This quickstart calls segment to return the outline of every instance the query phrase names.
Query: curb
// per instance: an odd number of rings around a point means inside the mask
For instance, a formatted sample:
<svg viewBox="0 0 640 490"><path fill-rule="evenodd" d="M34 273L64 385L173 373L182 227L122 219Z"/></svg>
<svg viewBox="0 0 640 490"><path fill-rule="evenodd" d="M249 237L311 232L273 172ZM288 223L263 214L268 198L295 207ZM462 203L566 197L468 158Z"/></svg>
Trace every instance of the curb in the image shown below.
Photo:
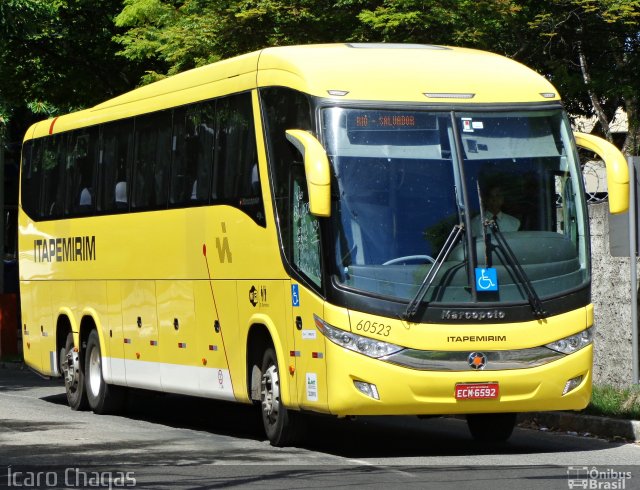
<svg viewBox="0 0 640 490"><path fill-rule="evenodd" d="M538 429L547 428L556 429L569 432L574 432L583 435L590 435L609 439L618 440L622 439L640 443L640 421L636 420L622 419L617 419L605 417L572 413L570 412L532 412L518 415L518 423Z"/></svg>

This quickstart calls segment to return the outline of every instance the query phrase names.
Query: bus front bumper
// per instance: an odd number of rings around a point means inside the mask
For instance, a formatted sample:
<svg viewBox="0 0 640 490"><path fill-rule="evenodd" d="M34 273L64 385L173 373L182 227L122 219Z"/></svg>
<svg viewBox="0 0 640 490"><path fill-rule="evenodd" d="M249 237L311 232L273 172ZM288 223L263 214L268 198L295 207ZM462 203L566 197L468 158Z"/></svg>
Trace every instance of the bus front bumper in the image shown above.
<svg viewBox="0 0 640 490"><path fill-rule="evenodd" d="M371 415L431 415L562 410L579 410L586 407L591 398L593 345L588 346L574 353L540 366L529 368L494 371L427 371L411 369L361 355L327 341L327 365L328 407L330 413L340 416ZM497 396L493 398L471 399L455 399L456 384L497 383ZM364 394L356 385L375 386L370 394ZM567 382L581 377L574 387L564 394Z"/></svg>

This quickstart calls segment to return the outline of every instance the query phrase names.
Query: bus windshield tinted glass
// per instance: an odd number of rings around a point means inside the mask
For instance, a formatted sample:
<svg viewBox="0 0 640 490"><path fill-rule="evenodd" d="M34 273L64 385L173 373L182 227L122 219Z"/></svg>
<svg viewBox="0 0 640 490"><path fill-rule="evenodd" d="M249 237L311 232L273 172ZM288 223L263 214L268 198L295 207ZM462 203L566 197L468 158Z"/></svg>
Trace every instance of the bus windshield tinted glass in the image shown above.
<svg viewBox="0 0 640 490"><path fill-rule="evenodd" d="M344 286L381 296L406 300L413 298L454 226L463 223L462 217L465 212L470 216L471 228L464 231L472 238L462 239L446 257L424 299L427 303L527 303L527 291L504 253L504 241L512 251L536 294L544 299L585 285L588 279L586 229L581 177L572 144L568 125L561 110L460 114L410 111L328 108L323 111L323 135L335 174L332 216L336 280ZM475 286L477 293L474 300L467 267L495 269L495 286L483 291L484 283ZM483 226L480 209L486 222L495 222L505 240L500 244L490 226ZM471 242L477 248L473 265L468 249ZM466 188L467 202L463 201L462 187Z"/></svg>

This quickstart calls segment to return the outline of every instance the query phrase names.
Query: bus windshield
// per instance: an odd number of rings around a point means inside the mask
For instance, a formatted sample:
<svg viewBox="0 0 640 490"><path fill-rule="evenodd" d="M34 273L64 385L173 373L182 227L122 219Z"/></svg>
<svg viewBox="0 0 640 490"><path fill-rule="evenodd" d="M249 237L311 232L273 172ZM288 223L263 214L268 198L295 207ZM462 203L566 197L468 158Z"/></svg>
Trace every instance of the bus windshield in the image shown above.
<svg viewBox="0 0 640 490"><path fill-rule="evenodd" d="M332 214L334 275L339 285L378 296L410 301L433 266L439 268L423 300L429 303L526 303L529 286L539 298L556 296L588 285L588 239L581 176L568 122L561 109L488 112L437 112L329 107L322 110L322 133L335 176ZM455 225L463 226L465 235L444 256L441 252ZM492 269L485 282L473 283L473 270ZM524 273L526 280L515 271L509 252ZM434 266L438 254L444 259Z"/></svg>

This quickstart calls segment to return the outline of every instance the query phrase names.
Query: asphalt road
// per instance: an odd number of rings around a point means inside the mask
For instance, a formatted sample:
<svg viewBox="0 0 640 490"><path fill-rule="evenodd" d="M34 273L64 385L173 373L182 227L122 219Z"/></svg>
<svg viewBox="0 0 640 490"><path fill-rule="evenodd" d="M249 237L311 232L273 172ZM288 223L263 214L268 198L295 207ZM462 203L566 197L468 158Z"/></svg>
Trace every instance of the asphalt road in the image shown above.
<svg viewBox="0 0 640 490"><path fill-rule="evenodd" d="M73 412L67 407L62 382L44 380L27 370L0 368L0 488L234 488L349 488L353 487L386 488L563 489L568 488L640 488L640 444L517 428L509 443L492 445L480 444L471 440L464 420L449 418L418 419L414 417L360 418L356 420L314 419L307 443L297 448L272 448L265 439L255 410L249 406L192 398L140 392L131 393L126 411L120 416L99 416L89 412Z"/></svg>

